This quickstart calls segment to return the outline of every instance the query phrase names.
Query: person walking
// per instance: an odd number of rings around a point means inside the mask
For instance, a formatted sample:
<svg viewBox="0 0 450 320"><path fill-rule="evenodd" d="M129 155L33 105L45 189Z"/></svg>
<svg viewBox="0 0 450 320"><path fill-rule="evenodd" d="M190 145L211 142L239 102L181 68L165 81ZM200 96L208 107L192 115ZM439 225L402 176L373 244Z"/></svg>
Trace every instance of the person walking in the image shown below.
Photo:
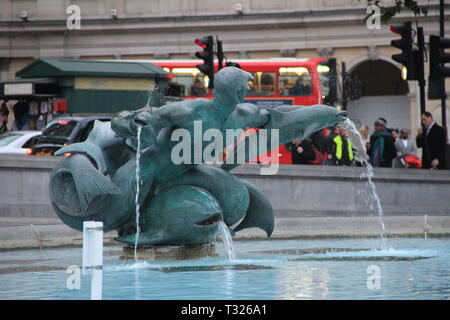
<svg viewBox="0 0 450 320"><path fill-rule="evenodd" d="M386 127L387 121L383 118L379 118L375 121L374 126L375 130L370 137L369 148L367 151L370 158L370 162L373 167L385 167L389 168L392 167L392 160L396 157L395 140L392 134Z"/></svg>
<svg viewBox="0 0 450 320"><path fill-rule="evenodd" d="M446 161L445 157L446 149L446 131L434 121L431 113L427 111L421 115L421 122L423 127L418 129L418 134L416 137L416 143L418 148L422 148L422 169L446 169Z"/></svg>

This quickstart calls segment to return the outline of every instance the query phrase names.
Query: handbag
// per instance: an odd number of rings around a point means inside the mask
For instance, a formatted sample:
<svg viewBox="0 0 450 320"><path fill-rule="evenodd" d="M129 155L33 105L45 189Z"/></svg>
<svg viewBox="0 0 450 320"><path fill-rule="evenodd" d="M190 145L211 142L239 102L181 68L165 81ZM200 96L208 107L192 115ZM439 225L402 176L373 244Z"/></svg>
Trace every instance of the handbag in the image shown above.
<svg viewBox="0 0 450 320"><path fill-rule="evenodd" d="M313 160L309 160L308 163L312 165L322 165L325 159L323 155L316 147L312 146L313 150L315 154L315 159Z"/></svg>

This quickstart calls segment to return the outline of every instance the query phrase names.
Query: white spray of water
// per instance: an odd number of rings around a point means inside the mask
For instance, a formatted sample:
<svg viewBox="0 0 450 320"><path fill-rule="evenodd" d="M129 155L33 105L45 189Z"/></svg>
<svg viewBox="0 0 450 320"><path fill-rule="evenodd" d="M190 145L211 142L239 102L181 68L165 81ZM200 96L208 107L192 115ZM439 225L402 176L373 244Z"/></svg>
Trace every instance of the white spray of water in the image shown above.
<svg viewBox="0 0 450 320"><path fill-rule="evenodd" d="M362 162L363 168L363 172L361 175L362 179L366 178L368 182L369 191L367 200L366 204L368 204L370 210L374 210L377 212L380 225L381 229L381 233L380 233L382 249L387 249L387 240L385 234L385 227L383 219L384 213L379 197L377 193L376 187L372 179L374 175L373 168L368 159L364 142L359 132L352 121L348 118L342 125L346 130L349 137L357 151L358 159Z"/></svg>
<svg viewBox="0 0 450 320"><path fill-rule="evenodd" d="M428 230L428 225L427 221L428 215L424 215L424 239L427 240Z"/></svg>
<svg viewBox="0 0 450 320"><path fill-rule="evenodd" d="M225 249L227 253L229 260L233 260L236 258L235 255L235 251L234 249L232 237L230 233L226 224L222 221L221 220L218 224L221 238L224 244Z"/></svg>
<svg viewBox="0 0 450 320"><path fill-rule="evenodd" d="M135 198L136 212L136 234L135 239L134 258L137 263L138 261L138 255L137 251L139 239L140 230L140 226L139 222L140 216L139 195L140 189L140 170L141 136L141 131L142 127L138 125L137 130L137 139L136 162L136 194Z"/></svg>

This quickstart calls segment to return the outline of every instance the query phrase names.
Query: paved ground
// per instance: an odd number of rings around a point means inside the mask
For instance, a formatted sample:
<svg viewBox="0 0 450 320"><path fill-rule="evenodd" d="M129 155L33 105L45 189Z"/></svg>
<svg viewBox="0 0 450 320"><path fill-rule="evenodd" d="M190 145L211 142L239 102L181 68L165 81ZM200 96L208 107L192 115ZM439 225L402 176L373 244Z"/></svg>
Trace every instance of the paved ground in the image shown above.
<svg viewBox="0 0 450 320"><path fill-rule="evenodd" d="M0 249L14 249L81 245L82 239L82 233L71 229L63 224L58 218L18 218L0 217ZM270 239L303 238L350 237L376 237L381 235L381 223L378 217L303 217L299 218L280 218L276 219L275 229ZM417 237L430 236L450 236L450 217L442 216L390 216L382 218L385 226L385 233L388 237L407 236ZM239 231L234 240L267 239L264 232L255 228ZM113 239L117 236L116 232L109 232L104 235L106 245L114 243Z"/></svg>

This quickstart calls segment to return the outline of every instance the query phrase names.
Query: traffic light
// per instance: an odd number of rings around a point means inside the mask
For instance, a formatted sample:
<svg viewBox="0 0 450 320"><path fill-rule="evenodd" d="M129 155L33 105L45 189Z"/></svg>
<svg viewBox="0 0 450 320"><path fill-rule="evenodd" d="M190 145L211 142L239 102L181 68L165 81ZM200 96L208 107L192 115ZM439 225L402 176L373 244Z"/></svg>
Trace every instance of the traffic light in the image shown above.
<svg viewBox="0 0 450 320"><path fill-rule="evenodd" d="M444 49L450 48L450 39L434 35L430 35L429 42L429 64L430 68L428 86L428 99L440 99L445 96L445 91L444 78L449 77L450 75L450 68L445 67L445 63L450 62L450 54L444 52Z"/></svg>
<svg viewBox="0 0 450 320"><path fill-rule="evenodd" d="M328 95L324 97L325 102L329 105L334 105L337 100L337 62L335 58L331 58L327 60L320 63L318 67L318 71L321 72L326 72L328 80L328 89L329 87ZM323 71L322 70L323 67Z"/></svg>
<svg viewBox="0 0 450 320"><path fill-rule="evenodd" d="M237 63L231 61L227 61L224 66L223 63L225 57L223 52L222 45L222 41L218 41L217 39L217 49L218 65L218 69L220 70L224 67L232 67L240 68L240 65Z"/></svg>
<svg viewBox="0 0 450 320"><path fill-rule="evenodd" d="M195 44L196 44L203 48L203 51L197 52L195 54L196 57L203 60L204 63L196 66L201 72L207 76L209 80L208 87L210 88L214 88L214 41L213 36L205 36L207 37L200 38L195 40Z"/></svg>
<svg viewBox="0 0 450 320"><path fill-rule="evenodd" d="M450 77L450 69L443 64L450 62L450 53L445 53L443 49L450 48L450 38L441 37L434 35L430 35L429 41L430 61L430 79L434 79Z"/></svg>
<svg viewBox="0 0 450 320"><path fill-rule="evenodd" d="M217 50L218 66L218 70L221 70L223 67L224 54L223 52L222 45L222 41L219 41L217 38Z"/></svg>
<svg viewBox="0 0 450 320"><path fill-rule="evenodd" d="M408 21L402 24L391 25L390 30L395 33L400 35L401 39L391 41L391 45L403 51L399 54L392 55L392 59L402 64L407 70L407 80L416 80L415 60L414 56L413 47L412 31L411 22Z"/></svg>
<svg viewBox="0 0 450 320"><path fill-rule="evenodd" d="M357 76L353 75L348 75L350 74L347 73L343 74L343 95L344 95L346 99L353 101L353 100L357 100L361 98L363 94L363 85L362 83Z"/></svg>

